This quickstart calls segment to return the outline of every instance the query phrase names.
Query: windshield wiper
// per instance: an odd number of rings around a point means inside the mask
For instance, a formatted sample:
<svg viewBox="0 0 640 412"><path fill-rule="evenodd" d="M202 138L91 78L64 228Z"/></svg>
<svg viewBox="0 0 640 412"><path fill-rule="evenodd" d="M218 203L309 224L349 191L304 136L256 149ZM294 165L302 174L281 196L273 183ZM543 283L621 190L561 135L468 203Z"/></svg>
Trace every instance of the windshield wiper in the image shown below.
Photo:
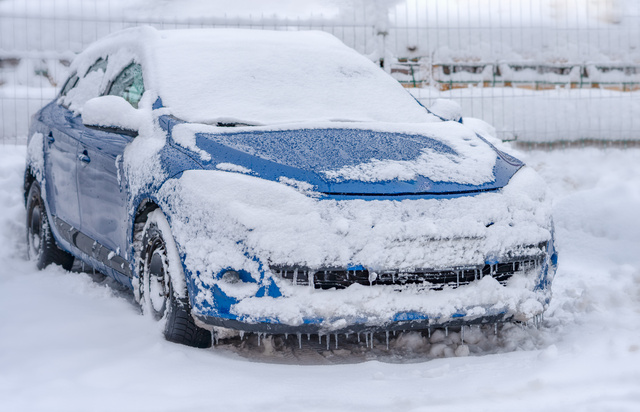
<svg viewBox="0 0 640 412"><path fill-rule="evenodd" d="M251 124L239 122L217 122L216 125L218 127L229 127L254 126L256 126Z"/></svg>

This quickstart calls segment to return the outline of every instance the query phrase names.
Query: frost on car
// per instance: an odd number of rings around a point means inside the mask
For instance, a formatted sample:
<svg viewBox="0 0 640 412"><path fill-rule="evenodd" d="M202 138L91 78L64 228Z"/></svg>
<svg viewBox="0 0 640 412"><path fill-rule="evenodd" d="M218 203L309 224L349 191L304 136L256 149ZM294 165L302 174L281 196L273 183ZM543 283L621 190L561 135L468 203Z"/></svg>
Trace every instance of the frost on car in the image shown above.
<svg viewBox="0 0 640 412"><path fill-rule="evenodd" d="M208 346L215 326L264 333L342 333L537 319L547 307L556 263L550 207L542 180L519 160L495 148L481 121L459 118L454 105L439 101L432 113L411 97L399 84L371 62L326 33L229 30L160 31L145 27L122 31L97 42L73 60L70 76L57 98L37 113L31 127L25 183L29 252L41 268L53 262L69 268L75 257L132 288L144 311L165 323L166 338L194 346Z"/></svg>

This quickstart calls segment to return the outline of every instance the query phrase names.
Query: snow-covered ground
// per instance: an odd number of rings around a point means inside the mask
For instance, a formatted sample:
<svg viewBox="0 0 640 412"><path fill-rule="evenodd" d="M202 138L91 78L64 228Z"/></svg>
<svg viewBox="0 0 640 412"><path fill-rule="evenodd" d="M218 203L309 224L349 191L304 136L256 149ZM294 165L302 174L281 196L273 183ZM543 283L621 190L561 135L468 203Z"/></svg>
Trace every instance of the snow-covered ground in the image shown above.
<svg viewBox="0 0 640 412"><path fill-rule="evenodd" d="M380 411L456 410L493 411L640 411L640 218L640 150L615 150L579 149L551 152L528 152L521 156L544 176L553 194L560 264L553 288L554 298L541 328L504 325L495 337L492 328L466 330L464 347L457 332L435 332L430 338L413 333L392 338L387 352L384 335L376 337L373 349L367 349L354 336L329 350L313 336L298 349L295 336L267 338L259 347L255 336L231 339L207 351L167 343L154 322L140 315L131 294L99 275L64 271L56 266L37 272L34 263L25 261L24 214L21 191L25 146L0 145L0 382L0 411L194 411L199 410L270 411L357 410Z"/></svg>

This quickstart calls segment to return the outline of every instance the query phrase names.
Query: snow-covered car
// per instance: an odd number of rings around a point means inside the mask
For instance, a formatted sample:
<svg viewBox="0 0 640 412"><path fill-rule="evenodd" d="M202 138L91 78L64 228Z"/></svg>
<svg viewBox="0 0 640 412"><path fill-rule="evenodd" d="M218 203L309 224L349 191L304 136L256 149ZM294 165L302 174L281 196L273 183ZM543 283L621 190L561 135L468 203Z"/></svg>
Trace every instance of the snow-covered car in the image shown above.
<svg viewBox="0 0 640 412"><path fill-rule="evenodd" d="M556 260L549 203L542 180L519 160L497 149L475 119L460 119L441 101L442 112L426 109L380 68L327 33L213 29L162 31L144 26L115 33L93 44L72 62L70 76L57 98L33 116L24 185L29 255L41 268L53 262L69 269L76 258L131 288L144 311L165 323L165 335L168 340L201 347L209 346L216 327L263 333L307 333L328 334L455 326L510 321L538 320L548 304Z"/></svg>

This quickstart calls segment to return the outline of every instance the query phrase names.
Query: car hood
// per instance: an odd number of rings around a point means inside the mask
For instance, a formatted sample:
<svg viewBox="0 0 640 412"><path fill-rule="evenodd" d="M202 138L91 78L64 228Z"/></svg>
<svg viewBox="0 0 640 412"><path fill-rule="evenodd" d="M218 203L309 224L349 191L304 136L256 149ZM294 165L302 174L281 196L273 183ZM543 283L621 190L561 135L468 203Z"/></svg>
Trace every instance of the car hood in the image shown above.
<svg viewBox="0 0 640 412"><path fill-rule="evenodd" d="M444 122L418 125L378 124L333 124L307 128L291 127L248 127L236 128L183 124L174 126L172 136L175 142L196 152L203 168L251 174L268 180L277 181L302 189L335 196L379 196L422 195L453 196L500 189L524 163L499 151L484 139L459 123Z"/></svg>

